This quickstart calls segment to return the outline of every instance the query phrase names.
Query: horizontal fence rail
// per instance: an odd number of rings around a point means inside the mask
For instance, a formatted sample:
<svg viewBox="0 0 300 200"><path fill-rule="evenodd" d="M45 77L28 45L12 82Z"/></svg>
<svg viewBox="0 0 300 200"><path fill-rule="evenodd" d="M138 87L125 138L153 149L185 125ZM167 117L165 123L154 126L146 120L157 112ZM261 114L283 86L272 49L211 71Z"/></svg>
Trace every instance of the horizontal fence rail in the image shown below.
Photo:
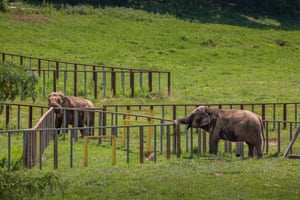
<svg viewBox="0 0 300 200"><path fill-rule="evenodd" d="M280 121L300 121L300 102L292 102L290 103L270 103L236 104L202 104L213 108L234 109L244 109L252 111L262 116L263 120ZM2 106L3 110L0 114L0 129L25 129L33 127L33 122L36 122L48 108L47 106L42 106L25 104L21 104L0 102L0 106ZM136 113L139 114L145 113L149 116L152 111L152 116L158 118L172 120L183 117L192 111L198 104L144 104L142 105L106 105L102 108L97 108L109 112L121 112L126 113L130 112L132 114ZM272 129L276 129L276 123L273 123L267 128ZM285 122L281 128L286 128L287 124ZM118 123L117 119L114 123Z"/></svg>
<svg viewBox="0 0 300 200"><path fill-rule="evenodd" d="M49 92L56 91L63 91L69 95L88 97L88 94L93 94L94 98L110 96L125 95L133 98L138 92L159 92L157 93L166 92L169 96L171 92L171 73L168 71L157 70L135 69L120 67L100 66L88 64L84 64L46 59L0 52L2 63L17 64L25 67L29 70L37 73L42 81L43 85L43 95L45 98Z"/></svg>
<svg viewBox="0 0 300 200"><path fill-rule="evenodd" d="M24 129L33 128L33 124L37 122L44 113L48 110L48 106L42 106L36 105L24 104L8 103L0 102L0 107L2 107L2 113L0 113L0 130L7 129L5 130L9 130Z"/></svg>
<svg viewBox="0 0 300 200"><path fill-rule="evenodd" d="M207 106L212 108L227 109L239 109L252 111L261 116L263 120L279 121L277 120L283 121L283 126L280 128L286 128L287 124L285 121L300 121L300 102L292 102L288 103L252 103L230 104L202 104L200 105ZM130 104L131 105L105 105L103 109L107 111L120 112L127 112L130 110L141 110L139 111L148 110L153 110L154 116L165 119L170 119L172 120L183 117L190 113L193 109L201 104L150 104L134 105ZM272 123L268 128L271 129L276 129L276 123ZM297 126L297 124L294 125Z"/></svg>

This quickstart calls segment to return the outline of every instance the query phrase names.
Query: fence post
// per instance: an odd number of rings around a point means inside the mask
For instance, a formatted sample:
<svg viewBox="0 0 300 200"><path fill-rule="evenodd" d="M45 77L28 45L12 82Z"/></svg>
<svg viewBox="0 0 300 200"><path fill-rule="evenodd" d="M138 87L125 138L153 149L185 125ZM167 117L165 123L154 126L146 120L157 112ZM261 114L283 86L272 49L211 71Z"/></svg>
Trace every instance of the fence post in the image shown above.
<svg viewBox="0 0 300 200"><path fill-rule="evenodd" d="M95 81L95 77L94 74L95 76L94 72L96 71L96 66L91 66L93 67L92 72L93 70L93 81Z"/></svg>
<svg viewBox="0 0 300 200"><path fill-rule="evenodd" d="M201 134L201 130L202 129L198 128L196 130L198 138L198 146L197 151L198 157L201 153L201 150L202 146L201 141L202 143Z"/></svg>
<svg viewBox="0 0 300 200"><path fill-rule="evenodd" d="M262 108L261 106L262 112L262 119L264 122L265 118L265 104L262 104Z"/></svg>
<svg viewBox="0 0 300 200"><path fill-rule="evenodd" d="M54 133L53 135L54 139L53 137L54 143L54 169L57 169L58 167L58 137L57 133Z"/></svg>
<svg viewBox="0 0 300 200"><path fill-rule="evenodd" d="M84 136L84 167L87 167L88 165L88 136Z"/></svg>
<svg viewBox="0 0 300 200"><path fill-rule="evenodd" d="M168 74L168 96L172 95L171 94L171 73L170 72L166 73Z"/></svg>
<svg viewBox="0 0 300 200"><path fill-rule="evenodd" d="M32 106L29 106L29 112L28 121L29 119L28 123L28 127L31 128L32 127L32 123L33 117L32 118L33 112L32 114L33 108Z"/></svg>
<svg viewBox="0 0 300 200"><path fill-rule="evenodd" d="M2 56L2 61L4 64L5 60L5 53L3 51Z"/></svg>
<svg viewBox="0 0 300 200"><path fill-rule="evenodd" d="M115 136L112 136L112 164L113 166L116 165L116 140Z"/></svg>
<svg viewBox="0 0 300 200"><path fill-rule="evenodd" d="M104 95L102 96L106 97L106 73L107 72L103 71L102 76L103 85Z"/></svg>
<svg viewBox="0 0 300 200"><path fill-rule="evenodd" d="M297 104L296 102L294 105L294 121L298 121L297 112L298 114ZM295 123L295 127L297 127L297 123Z"/></svg>
<svg viewBox="0 0 300 200"><path fill-rule="evenodd" d="M131 93L131 97L134 97L134 73L131 69L130 72L130 83Z"/></svg>
<svg viewBox="0 0 300 200"><path fill-rule="evenodd" d="M57 73L59 72L55 70L53 72L53 91L56 91L56 76L57 78L56 73Z"/></svg>
<svg viewBox="0 0 300 200"><path fill-rule="evenodd" d="M60 62L56 61L56 78L59 79L59 63Z"/></svg>
<svg viewBox="0 0 300 200"><path fill-rule="evenodd" d="M283 128L286 129L287 114L287 104L284 103L283 106L283 122L284 120L283 124Z"/></svg>
<svg viewBox="0 0 300 200"><path fill-rule="evenodd" d="M177 119L176 118L176 105L173 105L173 120Z"/></svg>
<svg viewBox="0 0 300 200"><path fill-rule="evenodd" d="M111 75L111 87L113 94L114 98L116 95L116 73L115 70L114 72L112 68Z"/></svg>
<svg viewBox="0 0 300 200"><path fill-rule="evenodd" d="M170 157L170 128L168 124L167 129L166 144L166 153L167 155L166 156L169 161Z"/></svg>
<svg viewBox="0 0 300 200"><path fill-rule="evenodd" d="M264 121L265 125L265 140L266 150L266 154L268 154L269 150L269 141L268 143L269 137L269 129L268 125L269 127L269 122L268 121Z"/></svg>
<svg viewBox="0 0 300 200"><path fill-rule="evenodd" d="M74 89L73 87L74 91L74 96L77 96L77 64L74 64Z"/></svg>
<svg viewBox="0 0 300 200"><path fill-rule="evenodd" d="M125 93L125 80L124 73L125 72L121 71L121 82L122 94L124 97Z"/></svg>
<svg viewBox="0 0 300 200"><path fill-rule="evenodd" d="M93 73L94 87L94 98L97 99L98 95L97 96L97 92L98 78L97 73L94 69Z"/></svg>
<svg viewBox="0 0 300 200"><path fill-rule="evenodd" d="M106 127L105 129L106 126L107 114L106 110L107 112L107 107L105 106L103 106L103 115L102 120L103 118L102 125L104 127L103 130L103 134L105 137L106 133Z"/></svg>
<svg viewBox="0 0 300 200"><path fill-rule="evenodd" d="M277 152L278 156L280 152L280 146L281 140L280 135L281 135L280 131L281 133L280 129L281 127L280 126L280 122L278 122L278 137L277 135L278 139L278 143L277 145L278 149Z"/></svg>
<svg viewBox="0 0 300 200"><path fill-rule="evenodd" d="M139 154L140 158L140 163L143 163L144 161L143 157L144 159L144 140L143 131L143 127L140 127L139 133L140 137L140 150Z"/></svg>
<svg viewBox="0 0 300 200"><path fill-rule="evenodd" d="M8 103L6 106L6 129L8 129L10 116L10 107Z"/></svg>
<svg viewBox="0 0 300 200"><path fill-rule="evenodd" d="M206 131L203 131L203 153L206 153L207 152L206 148L207 150L207 144L206 146L207 143L206 134L207 136Z"/></svg>
<svg viewBox="0 0 300 200"><path fill-rule="evenodd" d="M152 71L149 71L148 74L148 82L149 92L152 92Z"/></svg>
<svg viewBox="0 0 300 200"><path fill-rule="evenodd" d="M20 65L23 66L23 56L20 56Z"/></svg>
<svg viewBox="0 0 300 200"><path fill-rule="evenodd" d="M38 74L40 77L41 73L41 59L38 59Z"/></svg>
<svg viewBox="0 0 300 200"><path fill-rule="evenodd" d="M178 139L176 135L174 135L173 140L173 153L176 154L177 150L177 141ZM173 105L173 118L175 121L176 117L176 105Z"/></svg>
<svg viewBox="0 0 300 200"><path fill-rule="evenodd" d="M180 135L179 124L175 124L173 125L174 133L174 137L178 138L176 139L177 151L177 157L178 159L181 155L181 153L180 148L181 150Z"/></svg>
<svg viewBox="0 0 300 200"><path fill-rule="evenodd" d="M126 128L126 162L129 163L130 157L129 158L130 154L129 152L130 150L130 130L129 126L127 127Z"/></svg>
<svg viewBox="0 0 300 200"><path fill-rule="evenodd" d="M8 156L7 160L8 166L8 172L10 172L11 157L11 134L12 133L8 132ZM25 155L22 156L25 157ZM24 164L24 159L23 162Z"/></svg>
<svg viewBox="0 0 300 200"><path fill-rule="evenodd" d="M193 152L194 154L193 149L193 128L190 128L190 148L191 150L190 157L193 158Z"/></svg>

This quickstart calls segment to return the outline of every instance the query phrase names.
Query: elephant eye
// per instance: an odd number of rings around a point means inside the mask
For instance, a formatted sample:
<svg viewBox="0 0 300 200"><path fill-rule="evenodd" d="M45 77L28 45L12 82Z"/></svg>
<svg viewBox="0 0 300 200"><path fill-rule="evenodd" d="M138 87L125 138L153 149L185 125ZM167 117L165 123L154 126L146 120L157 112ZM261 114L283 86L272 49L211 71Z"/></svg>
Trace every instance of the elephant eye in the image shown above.
<svg viewBox="0 0 300 200"><path fill-rule="evenodd" d="M57 101L59 104L62 104L62 99L58 98Z"/></svg>

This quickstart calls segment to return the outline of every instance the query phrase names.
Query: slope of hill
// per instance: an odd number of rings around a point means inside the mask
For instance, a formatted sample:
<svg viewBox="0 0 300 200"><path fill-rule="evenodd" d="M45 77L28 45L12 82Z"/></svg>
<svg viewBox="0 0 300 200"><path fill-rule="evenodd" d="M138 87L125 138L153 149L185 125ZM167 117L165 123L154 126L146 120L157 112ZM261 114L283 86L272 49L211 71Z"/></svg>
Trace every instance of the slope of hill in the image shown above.
<svg viewBox="0 0 300 200"><path fill-rule="evenodd" d="M250 20L254 20L261 25L248 27L236 17L230 18L231 24L226 23L227 18L216 23L206 23L178 18L168 14L164 15L124 8L99 8L95 9L88 6L67 7L58 11L51 6L44 8L35 8L31 10L16 11L8 13L0 13L0 51L46 58L85 63L139 68L171 70L172 74L172 97L168 98L162 93L164 102L192 102L215 103L298 101L300 68L299 63L299 30L281 30L279 21L275 19L253 19L248 16ZM209 18L218 17L218 14L208 13ZM161 101L161 99L151 98L145 101ZM129 99L128 101L144 101L144 99ZM109 102L117 103L117 99Z"/></svg>

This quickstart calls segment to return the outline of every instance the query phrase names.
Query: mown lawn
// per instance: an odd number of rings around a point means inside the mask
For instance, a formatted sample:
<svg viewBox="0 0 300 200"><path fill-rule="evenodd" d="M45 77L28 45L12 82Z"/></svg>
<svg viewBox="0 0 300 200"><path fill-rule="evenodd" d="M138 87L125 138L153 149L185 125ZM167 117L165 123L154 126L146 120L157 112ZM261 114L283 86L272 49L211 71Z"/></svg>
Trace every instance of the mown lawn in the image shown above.
<svg viewBox="0 0 300 200"><path fill-rule="evenodd" d="M183 20L170 15L163 15L122 8L110 8L93 10L84 15L66 13L48 8L39 14L13 13L0 13L0 51L37 57L92 64L152 69L170 70L172 74L172 96L168 97L161 93L158 98L110 98L93 100L95 105L129 103L220 103L273 102L298 102L300 91L300 31L296 29L281 30L280 24L269 26L266 21L250 28L237 22L233 24L219 23L202 23L201 21ZM107 164L100 164L101 160L94 157L94 165L87 168L78 166L73 169L62 167L55 171L50 168L29 170L22 172L12 172L26 177L41 176L50 172L59 177L60 189L45 192L42 199L299 199L300 191L299 161L274 157L268 157L262 160L252 159L240 160L242 159L221 156L211 160L204 157L189 159L185 158L179 159L164 160L155 164L148 162L144 164L130 163L119 163L113 167ZM39 98L35 104L46 105L46 99ZM24 199L39 199L42 197L27 195Z"/></svg>
<svg viewBox="0 0 300 200"><path fill-rule="evenodd" d="M53 194L45 194L44 199L55 199L59 198L74 199L299 199L300 190L298 186L300 182L300 177L298 172L299 160L290 160L279 158L270 158L262 160L250 159L245 160L235 159L223 159L209 160L201 159L187 159L175 160L154 164L148 163L140 165L118 165L114 167L100 167L64 170L58 170L53 173L59 177L62 187ZM42 173L36 171L26 173Z"/></svg>
<svg viewBox="0 0 300 200"><path fill-rule="evenodd" d="M52 10L39 15L18 13L0 14L0 35L1 51L38 57L91 64L152 69L170 70L172 74L172 96L168 98L163 94L164 99L146 98L121 100L130 103L135 101L142 102L147 101L166 102L205 103L270 102L298 101L299 87L299 30L281 30L280 27L257 24L257 28L253 27L249 28L236 22L236 25L205 23L198 21L182 20L169 15L162 15L122 8L107 8L94 10L85 15L74 14L72 15ZM119 103L119 99L109 99L109 101L95 101L95 103Z"/></svg>

